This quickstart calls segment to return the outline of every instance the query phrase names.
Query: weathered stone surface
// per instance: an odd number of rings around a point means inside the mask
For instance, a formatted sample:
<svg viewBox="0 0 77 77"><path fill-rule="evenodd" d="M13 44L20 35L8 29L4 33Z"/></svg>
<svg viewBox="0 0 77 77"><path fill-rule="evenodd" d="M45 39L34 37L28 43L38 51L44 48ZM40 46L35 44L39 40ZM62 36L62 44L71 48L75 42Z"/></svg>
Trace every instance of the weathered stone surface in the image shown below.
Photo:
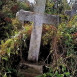
<svg viewBox="0 0 77 77"><path fill-rule="evenodd" d="M17 13L17 16L20 21L33 21L34 22L35 21L35 17L37 17L37 20L40 21L41 23L44 23L44 24L52 24L52 25L56 25L59 24L59 16L56 15L50 15L50 14L41 14L41 13L34 13L34 12L24 11L24 10L21 10ZM37 26L40 26L39 24ZM40 20L41 20L41 21Z"/></svg>
<svg viewBox="0 0 77 77"><path fill-rule="evenodd" d="M34 6L34 12L38 13L42 13L43 14L45 10L45 6L46 0L35 0L36 2L36 4Z"/></svg>
<svg viewBox="0 0 77 77"><path fill-rule="evenodd" d="M20 63L18 72L22 72L20 73L25 77L35 77L43 73L43 67L42 69L43 65L39 65L35 64L31 63L33 64L29 63Z"/></svg>
<svg viewBox="0 0 77 77"><path fill-rule="evenodd" d="M36 15L32 12L21 10L20 11L16 13L16 17L21 21L34 21L34 15Z"/></svg>
<svg viewBox="0 0 77 77"><path fill-rule="evenodd" d="M40 17L39 14L37 15L35 15L34 20L34 24L31 36L30 47L29 49L28 60L37 61L38 61L39 53L41 40L42 32L42 24L43 24L42 20L40 20L44 17ZM37 0L35 5L34 8L34 12L37 13L42 13L43 14L45 10L45 6L46 0ZM40 18L41 18L41 19L40 19Z"/></svg>
<svg viewBox="0 0 77 77"><path fill-rule="evenodd" d="M42 25L38 26L33 26L32 35L31 36L30 45L28 57L28 60L37 61L38 61L39 52L40 48L41 39L42 29Z"/></svg>
<svg viewBox="0 0 77 77"><path fill-rule="evenodd" d="M55 26L58 26L59 22L59 16L55 15L44 14L43 21L43 23L47 24L51 24Z"/></svg>
<svg viewBox="0 0 77 77"><path fill-rule="evenodd" d="M19 20L23 22L26 21L33 21L34 23L32 33L31 35L30 46L28 54L28 60L34 61L38 61L39 54L40 48L41 39L42 33L42 27L43 23L47 24L58 25L59 23L59 16L54 15L44 14L45 8L45 6L46 0L36 0L36 3L34 7L34 12L32 12L21 10L18 12L16 13L18 14L16 14Z"/></svg>

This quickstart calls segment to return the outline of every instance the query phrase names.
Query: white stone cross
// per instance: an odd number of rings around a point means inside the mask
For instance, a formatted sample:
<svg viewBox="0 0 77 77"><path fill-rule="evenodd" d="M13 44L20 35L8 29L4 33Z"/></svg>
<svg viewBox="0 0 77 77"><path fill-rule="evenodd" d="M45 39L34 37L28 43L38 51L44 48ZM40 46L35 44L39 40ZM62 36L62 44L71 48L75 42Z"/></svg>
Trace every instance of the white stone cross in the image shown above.
<svg viewBox="0 0 77 77"><path fill-rule="evenodd" d="M26 21L30 21L34 22L33 29L31 35L30 46L28 54L28 60L35 61L37 62L38 60L40 48L41 39L42 31L42 27L43 23L46 24L51 24L55 26L57 26L59 23L59 16L55 15L45 14L44 15L45 7L46 0L37 0L36 3L36 5L34 7L34 12L32 12L21 10L18 12L16 13L18 14L16 14L19 20L23 22Z"/></svg>

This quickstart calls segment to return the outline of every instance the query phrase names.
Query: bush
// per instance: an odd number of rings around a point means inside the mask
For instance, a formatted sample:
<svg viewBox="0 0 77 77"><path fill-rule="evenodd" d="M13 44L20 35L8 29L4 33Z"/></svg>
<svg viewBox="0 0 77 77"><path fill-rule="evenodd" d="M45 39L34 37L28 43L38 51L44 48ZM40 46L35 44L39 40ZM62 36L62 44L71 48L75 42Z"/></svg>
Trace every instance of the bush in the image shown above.
<svg viewBox="0 0 77 77"><path fill-rule="evenodd" d="M26 4L28 3L21 2L16 3L18 4L20 10L21 9L28 11L30 10L30 5Z"/></svg>
<svg viewBox="0 0 77 77"><path fill-rule="evenodd" d="M55 70L50 67L49 72L45 73L43 75L35 76L38 77L71 77L71 75L69 71L67 70L66 66L62 65L61 65L59 66L55 69Z"/></svg>
<svg viewBox="0 0 77 77"><path fill-rule="evenodd" d="M0 32L1 36L0 34L0 40L5 40L3 39L8 38L11 34L12 29L13 31L13 27L11 23L12 22L10 18L5 15L4 13L0 12Z"/></svg>
<svg viewBox="0 0 77 77"><path fill-rule="evenodd" d="M37 77L49 77L47 76L53 77L51 76L58 77L58 76L61 77L75 77L77 76L76 71L77 73L77 61L76 63L77 59L76 57L77 55L77 46L76 48L77 44L77 39L76 41L77 37L77 23L76 25L77 21L76 23L77 17L77 16L74 16L73 19L72 17L68 23L64 22L59 25L58 28L58 29L52 26L52 28L47 26L48 27L44 27L43 30L42 42L44 46L50 44L51 47L50 48L50 50L52 62L51 63L53 69L54 67L53 71L54 71L55 67L56 69L60 64L65 65L68 71L67 74L71 73L70 74L69 76L64 76L64 74L61 75L61 74L57 72L57 75L57 76L55 74L56 72L49 72L40 76ZM43 54L47 52L47 49L46 51L44 50ZM49 47L49 46L47 47L48 49Z"/></svg>
<svg viewBox="0 0 77 77"><path fill-rule="evenodd" d="M7 42L1 41L0 50L0 56L1 60L0 64L1 68L0 66L0 71L1 75L0 76L2 77L6 76L7 77L21 77L19 75L18 68L20 61L25 60L26 60L28 52L28 47L27 40L29 40L28 37L30 37L31 32L31 28L28 28L31 26L27 27L26 25L26 30L23 30L16 35L6 41Z"/></svg>

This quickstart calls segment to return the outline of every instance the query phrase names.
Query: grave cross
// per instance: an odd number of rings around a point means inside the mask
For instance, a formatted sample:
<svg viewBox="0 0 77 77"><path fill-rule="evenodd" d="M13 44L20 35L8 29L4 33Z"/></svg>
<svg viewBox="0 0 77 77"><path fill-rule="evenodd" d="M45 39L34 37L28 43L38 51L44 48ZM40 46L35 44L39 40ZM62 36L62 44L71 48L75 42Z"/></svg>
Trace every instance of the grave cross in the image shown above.
<svg viewBox="0 0 77 77"><path fill-rule="evenodd" d="M46 0L37 0L35 5L34 8L34 12L32 12L21 10L18 12L16 13L18 14L16 14L19 20L23 22L24 21L33 21L34 23L33 29L31 35L30 46L28 54L28 60L34 61L38 61L40 47L41 39L42 31L42 27L43 23L47 24L51 24L56 26L57 24L58 26L59 20L59 16L47 14L44 14L45 8L45 6Z"/></svg>

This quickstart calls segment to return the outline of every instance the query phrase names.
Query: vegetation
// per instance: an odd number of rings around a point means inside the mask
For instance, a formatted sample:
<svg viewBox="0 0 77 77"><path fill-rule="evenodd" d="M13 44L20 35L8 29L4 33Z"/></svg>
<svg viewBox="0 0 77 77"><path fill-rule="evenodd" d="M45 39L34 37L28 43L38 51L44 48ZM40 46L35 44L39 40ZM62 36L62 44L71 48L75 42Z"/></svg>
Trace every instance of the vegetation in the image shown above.
<svg viewBox="0 0 77 77"><path fill-rule="evenodd" d="M59 4L58 8L55 8L56 4L53 0L49 1L51 2L48 1L46 5L46 13L53 14L58 14L61 18L61 22L58 27L54 27L53 25L44 25L43 27L42 40L41 45L39 58L39 62L43 61L44 62L45 60L45 63L50 65L49 70L48 72L36 77L76 77L77 75L77 41L77 15L76 15L69 19L69 16L63 14L66 9L70 9L71 8L67 5L66 0L62 0L62 1L57 0L58 5ZM21 61L26 60L27 60L29 46L30 38L32 27L32 23L30 22L24 24L24 30L22 27L22 23L16 19L15 15L18 10L22 9L26 10L30 10L30 5L22 2L18 2L15 0L1 0L0 3L0 35L1 33L0 40L0 77L23 77L23 76L19 71L19 65ZM49 54L51 54L48 59L46 61L46 59ZM66 5L66 7L63 6Z"/></svg>
<svg viewBox="0 0 77 77"><path fill-rule="evenodd" d="M71 75L68 71L66 67L63 65L58 66L60 67L56 67L56 70L55 70L51 68L50 68L48 73L44 73L43 75L36 76L39 77L71 77Z"/></svg>
<svg viewBox="0 0 77 77"><path fill-rule="evenodd" d="M69 4L68 6L67 0L47 0L46 5L46 13L53 14L63 14L65 10L66 10L70 9Z"/></svg>
<svg viewBox="0 0 77 77"><path fill-rule="evenodd" d="M28 10L30 9L30 6L27 4L22 2L18 2L11 0L1 0L0 3L0 7L1 5L0 10L0 31L1 37L0 35L0 40L6 40L4 39L8 38L13 35L16 30L16 26L17 28L20 27L21 26L21 23L18 21L17 20L15 17L16 16L16 12L21 9ZM26 5L26 6L25 7L25 5ZM20 26L19 26L19 25L20 25Z"/></svg>

